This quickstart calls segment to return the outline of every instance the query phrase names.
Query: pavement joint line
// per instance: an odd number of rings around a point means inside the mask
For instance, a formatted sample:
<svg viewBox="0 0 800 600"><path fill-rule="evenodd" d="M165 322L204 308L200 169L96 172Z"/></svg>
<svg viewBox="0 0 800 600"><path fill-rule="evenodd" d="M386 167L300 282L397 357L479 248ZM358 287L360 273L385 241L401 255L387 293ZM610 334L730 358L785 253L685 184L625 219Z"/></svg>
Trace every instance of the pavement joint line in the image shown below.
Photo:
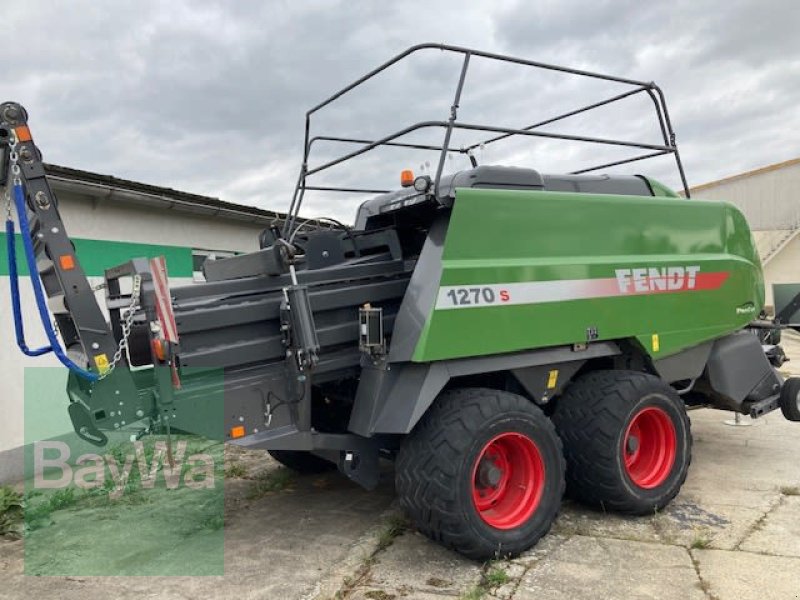
<svg viewBox="0 0 800 600"><path fill-rule="evenodd" d="M539 563L546 557L542 556L544 557L539 558L529 565L525 567L524 571L516 578L512 581L514 582L513 589L509 595L509 599L513 599L517 592L521 584L523 579L528 573L539 565Z"/></svg>
<svg viewBox="0 0 800 600"><path fill-rule="evenodd" d="M570 534L564 536L562 540L549 552L535 559L532 563L525 565L525 569L515 581L515 585L513 590L509 596L509 600L512 600L517 593L522 582L526 575L538 567L542 561L549 557L549 555L559 549L577 534ZM511 562L515 564L522 564L512 560ZM489 594L493 597L497 597L493 594Z"/></svg>
<svg viewBox="0 0 800 600"><path fill-rule="evenodd" d="M327 600L343 598L347 598L350 594L369 574L372 564L380 553L386 550L387 546L381 548L381 535L391 520L402 516L395 501L380 515L376 524L371 527L351 545L350 549L344 558L330 569L301 600ZM350 582L346 585L348 578Z"/></svg>
<svg viewBox="0 0 800 600"><path fill-rule="evenodd" d="M645 544L678 548L686 550L692 550L690 545L674 542L664 540L660 541L641 539L635 537L608 535L601 532L593 533L574 532L568 533L562 531L558 534L566 536L570 539L573 537L592 538L599 540L603 539L624 542L629 542ZM800 560L800 557L789 555L785 555L734 548L720 548L711 546L699 550L710 550L728 552L736 552L757 555L790 558ZM534 565L539 563L538 559Z"/></svg>
<svg viewBox="0 0 800 600"><path fill-rule="evenodd" d="M720 552L742 554L749 554L755 556L759 556L771 558L778 558L787 559L798 562L800 565L800 556L791 555L777 554L761 551L729 549L713 547L706 548L700 549L694 551L709 552Z"/></svg>
<svg viewBox="0 0 800 600"><path fill-rule="evenodd" d="M746 542L751 536L762 528L770 514L774 512L778 508L783 505L785 501L785 496L779 492L777 494L777 499L770 504L770 506L759 519L756 520L745 532L742 537L733 547L733 551L739 551L742 544Z"/></svg>
<svg viewBox="0 0 800 600"><path fill-rule="evenodd" d="M642 543L660 546L665 546L681 548L687 552L698 579L701 589L708 600L720 600L719 597L710 591L710 584L705 580L700 572L700 567L699 560L694 556L691 548L685 545L663 541L661 542L618 537L598 534L592 535L578 533L564 534L564 539L556 546L553 549L553 552L575 537L592 538L601 541L605 539L617 541ZM538 558L532 563L526 567L525 571L515 580L516 585L513 591L509 597L509 600L513 600L525 576L531 571L537 568L542 561L549 557L549 553ZM727 552L743 552L753 554L760 554L758 553L737 550L721 550ZM490 594L491 597L496 598L495 594Z"/></svg>
<svg viewBox="0 0 800 600"><path fill-rule="evenodd" d="M698 579L700 589L708 600L720 600L718 596L711 591L711 584L704 579L701 573L699 558L695 557L690 547L686 549L695 572Z"/></svg>
<svg viewBox="0 0 800 600"><path fill-rule="evenodd" d="M680 545L673 541L670 541L670 534L666 529L664 521L667 516L664 512L655 512L650 519L651 524L656 535L662 545Z"/></svg>
<svg viewBox="0 0 800 600"><path fill-rule="evenodd" d="M618 536L600 532L594 533L575 531L571 532L559 531L558 534L574 537L574 536L581 537L598 539L607 539L617 541L641 543L654 545L676 547L686 549L688 546L677 542L669 541L665 539L651 540L642 539L630 536Z"/></svg>
<svg viewBox="0 0 800 600"><path fill-rule="evenodd" d="M533 561L527 564L520 562L519 557L504 561L506 564L522 566L524 569L520 575L511 579L510 583L514 583L512 592L507 596L508 600L513 600L525 576L531 571L538 567L538 565L552 553L559 549L574 536L571 534L565 536L547 553L535 558ZM492 598L500 598L496 594L496 590L509 584L506 583L493 590L488 591L488 596ZM481 575L485 575L486 569L492 566L492 561L489 561L482 566Z"/></svg>

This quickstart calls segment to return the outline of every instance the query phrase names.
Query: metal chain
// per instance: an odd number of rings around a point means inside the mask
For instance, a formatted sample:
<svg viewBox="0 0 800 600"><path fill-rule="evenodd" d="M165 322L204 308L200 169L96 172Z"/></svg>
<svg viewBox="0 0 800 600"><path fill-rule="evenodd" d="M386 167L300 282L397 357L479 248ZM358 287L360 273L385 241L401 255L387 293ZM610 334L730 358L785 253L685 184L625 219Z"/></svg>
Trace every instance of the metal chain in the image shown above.
<svg viewBox="0 0 800 600"><path fill-rule="evenodd" d="M99 379L102 380L110 376L122 359L123 354L126 352L136 312L139 307L142 280L141 275L137 274L133 276L133 287L131 295L131 303L124 313L125 315L122 324L122 338L111 362L108 369L100 375Z"/></svg>
<svg viewBox="0 0 800 600"><path fill-rule="evenodd" d="M16 151L17 143L16 134L13 133L9 141L10 153L9 157L12 176L13 174L13 185L21 185L21 176L20 178L21 171L18 162L19 155Z"/></svg>
<svg viewBox="0 0 800 600"><path fill-rule="evenodd" d="M6 212L7 220L12 220L12 204L10 188L13 184L14 186L22 184L20 176L21 172L18 163L18 154L16 151L17 142L16 135L13 131L8 143L10 150L9 156L10 166L10 170L13 177L12 182L6 185L5 193L6 207Z"/></svg>

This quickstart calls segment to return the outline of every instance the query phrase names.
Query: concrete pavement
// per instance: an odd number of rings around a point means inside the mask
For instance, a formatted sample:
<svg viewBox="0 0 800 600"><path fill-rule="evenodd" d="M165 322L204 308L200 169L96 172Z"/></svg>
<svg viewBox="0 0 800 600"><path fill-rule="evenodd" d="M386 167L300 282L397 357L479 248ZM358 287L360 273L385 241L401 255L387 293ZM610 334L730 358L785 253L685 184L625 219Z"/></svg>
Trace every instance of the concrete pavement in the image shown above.
<svg viewBox="0 0 800 600"><path fill-rule="evenodd" d="M392 471L388 469L378 490L368 493L335 474L310 477L288 476L266 454L227 450L226 461L234 467L225 489L225 576L214 577L35 577L23 575L24 541L0 540L0 598L55 597L80 600L115 598L252 598L393 600L397 599L488 598L523 600L629 598L736 600L800 599L800 424L786 422L777 411L749 427L732 427L723 423L732 415L704 409L690 412L695 443L689 478L676 500L661 513L635 519L597 512L567 501L551 533L533 549L515 560L479 565L442 548L404 526L393 504ZM260 481L275 476L276 485L253 495ZM788 354L800 357L800 342L787 340ZM65 552L54 535L53 556ZM791 366L800 369L800 358ZM135 537L136 529L124 533Z"/></svg>
<svg viewBox="0 0 800 600"><path fill-rule="evenodd" d="M665 599L751 600L800 598L800 460L800 424L787 423L778 412L768 415L757 426L733 427L723 424L731 415L717 411L699 410L690 412L695 439L694 459L687 482L676 500L661 513L646 517L633 518L593 511L567 501L551 533L534 549L515 560L484 566L478 573L474 564L453 558L448 564L447 585L436 591L424 583L427 576L438 573L442 552L432 545L416 533L408 533L396 539L390 550L379 553L369 571L351 595L355 598L417 598L451 596L524 600ZM504 578L486 576L497 570L504 572L508 580L495 586L486 581ZM409 562L416 562L417 568L409 573Z"/></svg>

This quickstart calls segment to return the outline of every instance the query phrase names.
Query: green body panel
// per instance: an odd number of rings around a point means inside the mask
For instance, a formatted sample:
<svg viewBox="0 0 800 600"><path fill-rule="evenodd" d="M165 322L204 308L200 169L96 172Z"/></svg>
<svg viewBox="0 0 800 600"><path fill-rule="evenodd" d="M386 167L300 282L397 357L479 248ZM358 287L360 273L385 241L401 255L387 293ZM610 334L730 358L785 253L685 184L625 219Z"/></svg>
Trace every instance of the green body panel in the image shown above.
<svg viewBox="0 0 800 600"><path fill-rule="evenodd" d="M731 204L663 196L647 197L476 189L458 189L443 250L440 286L474 286L535 282L533 289L549 281L568 298L551 300L534 297L517 304L489 304L445 310L434 307L418 341L412 360L419 362L511 352L526 349L586 342L588 328L595 328L599 340L638 339L645 350L657 359L739 329L757 316L764 304L764 287L761 266L749 228L742 214ZM705 277L726 277L716 288L571 299L575 290L600 286L613 294L617 281L616 269L660 268L692 265Z"/></svg>

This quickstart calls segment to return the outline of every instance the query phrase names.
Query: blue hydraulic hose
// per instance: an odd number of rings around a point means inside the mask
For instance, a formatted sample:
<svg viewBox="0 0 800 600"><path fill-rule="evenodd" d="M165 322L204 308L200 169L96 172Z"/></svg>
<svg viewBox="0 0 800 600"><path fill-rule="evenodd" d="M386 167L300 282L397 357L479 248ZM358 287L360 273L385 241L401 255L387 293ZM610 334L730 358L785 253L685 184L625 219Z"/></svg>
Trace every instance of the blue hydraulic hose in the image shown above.
<svg viewBox="0 0 800 600"><path fill-rule="evenodd" d="M42 324L50 344L50 349L44 348L33 351L43 354L51 350L62 364L78 375L94 382L100 379L98 375L80 367L69 358L61 347L50 319L41 280L38 273L33 245L31 238L23 187L21 183L14 183L14 201L19 221L24 250L38 310ZM15 309L14 314L18 336L22 329L21 311L16 310L19 304L19 294L18 283L14 284L15 277L11 277L12 283L12 298L16 287ZM12 234L10 238L9 247L14 243ZM5 230L9 231L8 222ZM14 272L16 275L16 267L14 263ZM13 222L10 229L13 233ZM9 259L13 256L9 253Z"/></svg>
<svg viewBox="0 0 800 600"><path fill-rule="evenodd" d="M30 357L40 356L48 353L52 351L51 346L44 346L40 348L31 350L26 343L24 333L24 326L21 308L15 244L15 233L14 222L10 219L6 221L6 227L7 249L12 306L17 344L21 351L26 355Z"/></svg>

